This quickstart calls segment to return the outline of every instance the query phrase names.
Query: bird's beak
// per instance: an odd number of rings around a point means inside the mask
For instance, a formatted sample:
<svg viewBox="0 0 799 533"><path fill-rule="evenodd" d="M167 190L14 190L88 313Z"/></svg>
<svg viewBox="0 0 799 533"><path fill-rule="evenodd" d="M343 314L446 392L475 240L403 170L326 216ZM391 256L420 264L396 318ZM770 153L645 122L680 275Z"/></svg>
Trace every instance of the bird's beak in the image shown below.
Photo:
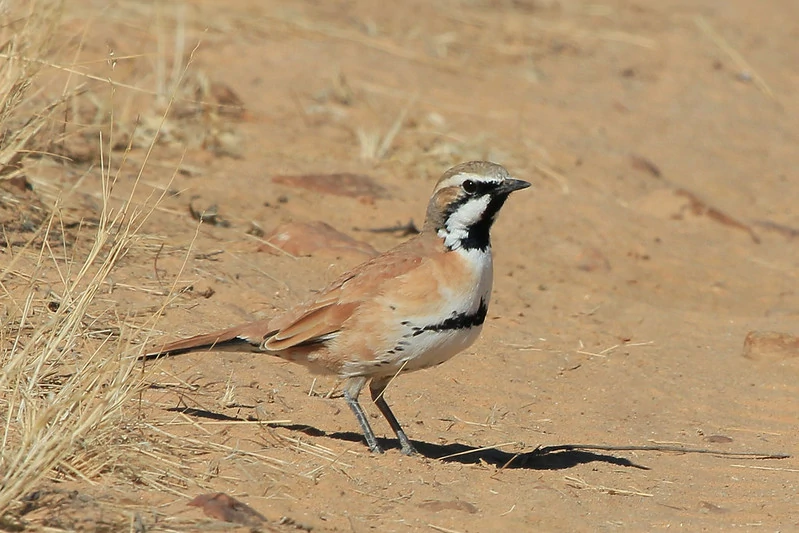
<svg viewBox="0 0 799 533"><path fill-rule="evenodd" d="M511 178L507 178L499 185L498 190L501 194L509 194L515 191L524 189L530 187L531 184L529 182L517 179Z"/></svg>

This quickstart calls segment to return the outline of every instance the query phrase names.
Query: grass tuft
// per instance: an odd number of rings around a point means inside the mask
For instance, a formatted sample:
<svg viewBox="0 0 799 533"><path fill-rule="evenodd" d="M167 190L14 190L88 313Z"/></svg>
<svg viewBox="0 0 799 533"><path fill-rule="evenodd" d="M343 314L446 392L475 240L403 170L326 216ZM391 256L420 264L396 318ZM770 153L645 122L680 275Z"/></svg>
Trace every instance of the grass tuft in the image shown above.
<svg viewBox="0 0 799 533"><path fill-rule="evenodd" d="M98 329L97 324L113 321L119 311L100 302L98 295L109 290L110 276L143 237L142 226L161 198L149 198L137 204L133 199L150 151L148 151L126 201L112 201L112 192L126 160L130 145L112 173L110 151L107 157L102 150L113 148L113 142L100 134L96 140L100 147L99 213L96 220L67 232L59 198L55 199L44 222L22 245L5 236L0 273L0 298L4 301L0 330L0 520L13 502L37 488L45 480L79 479L90 482L100 474L123 466L119 450L123 450L135 421L127 410L135 407L133 400L142 388L142 375L136 364L139 350L131 341L138 330L125 326ZM7 132L0 144L3 179L22 173L31 138L48 123L48 115L31 111L28 92L32 90L39 65L47 64L48 45L46 35L52 35L61 5L38 1L31 3L25 16L6 23L2 31L14 33L1 48L8 62L0 69L0 130ZM14 128L27 112L22 129ZM161 313L155 312L148 321L153 322Z"/></svg>
<svg viewBox="0 0 799 533"><path fill-rule="evenodd" d="M0 180L7 180L18 176L22 171L22 162L30 153L34 138L48 122L55 105L48 105L38 110L32 110L31 88L43 65L41 59L48 55L52 37L61 15L61 2L49 0L33 0L29 2L12 3L18 10L12 10L7 3L0 4Z"/></svg>

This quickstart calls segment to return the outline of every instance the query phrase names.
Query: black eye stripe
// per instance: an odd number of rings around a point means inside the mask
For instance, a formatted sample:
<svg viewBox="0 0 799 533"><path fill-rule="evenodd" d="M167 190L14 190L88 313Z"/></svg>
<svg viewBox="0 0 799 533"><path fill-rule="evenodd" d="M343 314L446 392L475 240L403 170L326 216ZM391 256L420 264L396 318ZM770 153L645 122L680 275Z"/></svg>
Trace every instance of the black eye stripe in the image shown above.
<svg viewBox="0 0 799 533"><path fill-rule="evenodd" d="M476 195L483 195L491 192L498 184L497 182L489 181L482 181L467 179L462 183L462 188L466 193Z"/></svg>

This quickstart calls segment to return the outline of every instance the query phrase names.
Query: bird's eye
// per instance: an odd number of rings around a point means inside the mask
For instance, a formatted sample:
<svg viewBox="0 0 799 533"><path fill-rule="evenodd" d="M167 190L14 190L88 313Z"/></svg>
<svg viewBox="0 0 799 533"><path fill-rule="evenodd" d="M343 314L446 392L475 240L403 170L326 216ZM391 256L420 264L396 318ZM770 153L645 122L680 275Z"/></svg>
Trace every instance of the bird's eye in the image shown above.
<svg viewBox="0 0 799 533"><path fill-rule="evenodd" d="M473 193L477 191L477 184L472 180L465 180L462 185L462 189L467 193Z"/></svg>

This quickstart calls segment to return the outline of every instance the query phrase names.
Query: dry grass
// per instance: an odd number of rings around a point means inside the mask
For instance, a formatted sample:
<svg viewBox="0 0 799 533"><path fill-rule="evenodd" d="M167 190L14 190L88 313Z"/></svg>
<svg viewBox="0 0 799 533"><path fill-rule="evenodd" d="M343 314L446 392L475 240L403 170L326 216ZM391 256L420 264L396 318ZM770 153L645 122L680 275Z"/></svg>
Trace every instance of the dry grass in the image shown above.
<svg viewBox="0 0 799 533"><path fill-rule="evenodd" d="M360 147L360 156L362 160L381 160L385 158L391 149L392 144L395 138L400 131L410 110L418 98L415 94L408 102L399 113L386 134L382 136L376 132L368 132L361 128L357 128L357 135Z"/></svg>
<svg viewBox="0 0 799 533"><path fill-rule="evenodd" d="M110 167L111 157L102 154L102 146L110 144L99 134L102 205L94 229L80 228L74 242L69 242L62 220L60 202L56 201L46 222L21 246L14 246L7 236L0 275L0 296L4 301L5 314L0 329L0 368L0 518L13 502L39 485L45 478L90 480L117 463L120 443L125 438L126 410L141 386L141 377L136 368L136 351L130 342L133 330L123 327L96 327L114 321L114 311L97 304L97 295L106 290L109 276L141 238L142 225L160 199L150 199L137 205L133 200L136 186L118 209L110 201L119 171L126 163L123 155L115 174ZM39 66L47 64L48 38L53 33L60 11L60 5L35 1L20 19L9 13L2 14L14 21L3 26L11 35L2 47L8 59L2 68L0 126L7 133L0 147L4 178L12 177L21 171L32 137L45 128L49 115L30 111L30 95Z"/></svg>
<svg viewBox="0 0 799 533"><path fill-rule="evenodd" d="M2 422L2 436L0 442L0 512L47 477L92 479L117 461L115 454L127 424L125 410L141 387L141 377L136 368L136 350L129 341L133 331L124 327L98 329L95 325L114 320L113 309L99 309L95 299L107 286L109 276L140 239L141 227L153 208L127 201L118 209L113 208L109 200L116 178L106 166L102 172L102 208L86 254L81 260L73 257L83 247L80 242L52 244L60 222L59 206L55 204L50 220L38 231L40 246L35 250L31 242L19 249L7 248L10 259L0 275L0 286L9 305L0 333L3 349L0 364L4 370L0 378L0 414Z"/></svg>
<svg viewBox="0 0 799 533"><path fill-rule="evenodd" d="M151 161L154 145L174 141L184 146L200 145L218 154L226 153L229 120L239 118L243 110L235 94L190 70L194 52L185 56L178 43L184 36L177 31L173 63L167 59L165 40L159 40L159 62L154 69L155 92L119 83L127 71L114 70L122 58L108 63L109 80L58 61L46 37L57 33L61 5L39 1L4 27L8 34L0 52L8 61L0 67L0 98L0 131L13 132L0 139L0 178L23 175L36 189L29 197L2 197L21 205L34 199L41 205L43 225L27 233L3 226L0 236L5 247L0 254L0 508L0 529L23 520L26 495L48 493L48 481L77 480L82 487L94 484L101 476L134 483L160 493L186 498L188 486L204 485L201 479L185 474L193 455L226 454L282 472L305 467L214 442L165 433L161 424L140 419L148 375L136 362L144 340L164 308L152 308L143 317L126 316L106 294L119 286L111 277L116 270L127 267L150 244L142 226L169 189L169 184L154 186L143 177L148 164L169 168L166 162ZM86 174L99 175L99 187L81 179L71 187L98 201L99 209L75 228L67 224L67 198L72 192L33 173L48 156L40 150L31 150L31 145L49 146L64 159L89 164ZM35 107L49 94L39 77L67 72L65 88L50 105ZM125 90L150 101L141 120L129 120L130 101ZM339 468L346 465L303 443L295 445L301 456L319 457ZM91 145L84 159L74 157L68 143L79 136ZM164 305L173 297L180 272L171 285L166 281L158 295L165 296ZM220 401L229 404L235 391L229 383ZM161 192L144 198L143 187ZM132 186L119 176L136 176ZM77 66L82 43L72 59ZM182 161L172 164L173 173L179 171ZM184 137L175 139L174 130L182 130ZM97 120L74 120L91 115ZM25 166L33 155L39 161ZM74 111L89 108L89 115Z"/></svg>
<svg viewBox="0 0 799 533"><path fill-rule="evenodd" d="M698 28L708 36L733 62L739 68L739 74L744 79L750 77L757 88L767 96L772 99L776 98L774 92L765 80L735 48L733 48L723 36L715 30L705 17L698 16L694 19Z"/></svg>
<svg viewBox="0 0 799 533"><path fill-rule="evenodd" d="M4 371L0 379L3 425L0 446L0 509L4 509L15 499L30 490L44 478L58 472L69 477L92 477L105 468L110 459L108 443L116 440L119 428L124 422L122 410L138 389L139 381L133 374L136 359L125 346L124 334L114 339L112 332L98 342L88 341L89 309L113 269L136 241L136 231L142 216L127 207L115 213L106 206L96 233L96 238L86 258L75 273L59 268L59 258L46 239L39 250L35 267L23 289L25 300L15 302L16 313L4 323L1 334L6 347L1 361ZM55 311L48 315L43 308L48 303L37 296L37 285L47 281L48 262L60 271L58 301L49 307ZM3 284L15 278L15 260L2 273ZM55 213L43 233L48 234L58 219ZM30 249L16 251L15 259L30 256Z"/></svg>
<svg viewBox="0 0 799 533"><path fill-rule="evenodd" d="M39 110L30 110L32 84L42 68L41 59L49 54L50 41L60 17L61 6L60 2L48 0L35 0L17 5L26 7L23 12L11 11L7 4L0 4L0 59L0 144L0 179L10 179L20 174L22 159L28 156L34 138L48 122L48 117L54 110L54 105L48 105Z"/></svg>

